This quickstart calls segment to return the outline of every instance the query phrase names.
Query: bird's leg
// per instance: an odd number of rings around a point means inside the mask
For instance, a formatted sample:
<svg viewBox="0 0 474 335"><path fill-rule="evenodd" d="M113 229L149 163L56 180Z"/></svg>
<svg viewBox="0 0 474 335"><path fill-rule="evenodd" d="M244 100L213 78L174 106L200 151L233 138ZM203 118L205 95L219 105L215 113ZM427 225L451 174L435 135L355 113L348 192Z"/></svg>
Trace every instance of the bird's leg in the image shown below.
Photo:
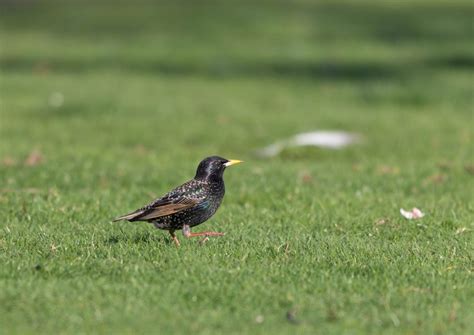
<svg viewBox="0 0 474 335"><path fill-rule="evenodd" d="M169 230L169 232L173 241L178 248L180 245L180 243L178 239L175 234L175 231L173 230Z"/></svg>
<svg viewBox="0 0 474 335"><path fill-rule="evenodd" d="M210 236L222 236L226 233L216 232L205 232L191 233L191 229L190 229L189 225L184 225L183 228L183 235L187 238L195 237L200 236L205 236L205 238L209 237Z"/></svg>

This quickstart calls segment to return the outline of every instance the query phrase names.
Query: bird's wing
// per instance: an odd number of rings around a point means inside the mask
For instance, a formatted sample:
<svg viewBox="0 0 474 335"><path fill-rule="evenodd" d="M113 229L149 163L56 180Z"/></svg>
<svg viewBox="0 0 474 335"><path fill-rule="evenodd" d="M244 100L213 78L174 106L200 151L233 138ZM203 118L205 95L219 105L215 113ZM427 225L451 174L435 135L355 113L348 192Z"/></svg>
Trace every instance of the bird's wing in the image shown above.
<svg viewBox="0 0 474 335"><path fill-rule="evenodd" d="M186 199L179 202L161 203L155 204L153 207L146 211L135 219L142 220L149 220L168 215L173 214L192 207L199 203L194 199Z"/></svg>
<svg viewBox="0 0 474 335"><path fill-rule="evenodd" d="M195 206L200 206L206 203L204 186L193 180L178 187L161 198L154 201L148 205L131 213L121 216L114 220L115 221L123 220L136 221L145 221L176 213Z"/></svg>

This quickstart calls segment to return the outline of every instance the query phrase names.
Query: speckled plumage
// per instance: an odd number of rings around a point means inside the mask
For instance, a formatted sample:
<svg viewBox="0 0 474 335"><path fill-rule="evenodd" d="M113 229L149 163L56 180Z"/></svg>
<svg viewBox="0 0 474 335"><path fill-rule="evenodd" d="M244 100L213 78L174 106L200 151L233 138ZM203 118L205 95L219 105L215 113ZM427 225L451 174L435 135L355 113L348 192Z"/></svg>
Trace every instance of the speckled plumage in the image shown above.
<svg viewBox="0 0 474 335"><path fill-rule="evenodd" d="M163 196L155 200L149 204L133 212L120 217L115 220L142 221L151 222L156 228L169 230L175 240L173 232L180 229L188 229L204 222L214 215L221 203L225 193L225 188L223 178L223 174L226 167L241 162L226 159L216 156L205 158L199 165L195 177L191 180L179 186Z"/></svg>
<svg viewBox="0 0 474 335"><path fill-rule="evenodd" d="M154 201L145 207L145 213L154 209L161 204L170 202L173 203L185 203L189 200L197 202L189 207L168 215L158 217L150 220L157 228L169 230L170 229L178 230L183 228L183 225L186 224L193 227L208 220L217 210L221 203L225 192L224 182L214 182L195 180L193 179L176 188L161 198ZM130 220L131 221L139 221L140 217Z"/></svg>

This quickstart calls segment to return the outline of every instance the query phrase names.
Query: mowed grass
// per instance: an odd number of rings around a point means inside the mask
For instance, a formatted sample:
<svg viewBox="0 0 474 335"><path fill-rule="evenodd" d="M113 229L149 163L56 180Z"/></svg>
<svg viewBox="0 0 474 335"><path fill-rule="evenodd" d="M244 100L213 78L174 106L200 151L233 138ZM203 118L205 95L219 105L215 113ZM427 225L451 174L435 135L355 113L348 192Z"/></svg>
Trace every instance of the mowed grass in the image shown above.
<svg viewBox="0 0 474 335"><path fill-rule="evenodd" d="M469 334L473 328L472 236L474 211L473 188L473 8L469 1L417 1L404 3L381 1L206 2L202 3L150 2L62 2L3 5L0 11L0 174L0 332L7 334L95 333L224 334ZM213 153L247 162L227 170L225 177L227 193L223 205L213 219L194 230L226 231L226 235L203 244L179 236L183 243L179 249L169 242L168 234L145 223L110 222L113 217L133 210L192 177L200 159ZM363 134L363 144L339 151L308 149L286 150L281 156L268 160L254 158L253 150L297 133L317 129L340 129ZM400 216L399 209L416 207L427 213L420 221L407 221ZM36 150L39 158L24 162Z"/></svg>

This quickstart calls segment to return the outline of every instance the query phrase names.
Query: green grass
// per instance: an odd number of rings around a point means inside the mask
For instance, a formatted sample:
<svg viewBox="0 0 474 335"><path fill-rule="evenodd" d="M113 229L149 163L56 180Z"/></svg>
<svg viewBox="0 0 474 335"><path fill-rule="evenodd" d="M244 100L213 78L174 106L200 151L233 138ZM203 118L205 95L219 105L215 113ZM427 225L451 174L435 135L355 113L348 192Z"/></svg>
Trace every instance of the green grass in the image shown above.
<svg viewBox="0 0 474 335"><path fill-rule="evenodd" d="M98 333L223 334L467 334L474 328L472 270L474 216L473 177L467 170L473 165L473 8L469 1L321 1L316 3L300 0L276 2L151 3L33 2L29 5L3 5L0 14L0 327L5 334ZM214 218L199 228L226 231L225 237L212 239L204 246L182 239L182 248L174 248L166 233L143 223L110 223L110 219L140 206L193 176L198 161L211 153L247 161L225 173L227 192L223 205ZM252 154L253 150L294 134L315 129L341 129L360 133L365 137L362 145L339 151L304 149L288 150L276 159L258 160ZM428 214L419 221L405 221L397 211L417 206ZM44 160L35 166L25 166L24 159L36 148ZM64 105L55 108L48 102L55 91L64 95Z"/></svg>

